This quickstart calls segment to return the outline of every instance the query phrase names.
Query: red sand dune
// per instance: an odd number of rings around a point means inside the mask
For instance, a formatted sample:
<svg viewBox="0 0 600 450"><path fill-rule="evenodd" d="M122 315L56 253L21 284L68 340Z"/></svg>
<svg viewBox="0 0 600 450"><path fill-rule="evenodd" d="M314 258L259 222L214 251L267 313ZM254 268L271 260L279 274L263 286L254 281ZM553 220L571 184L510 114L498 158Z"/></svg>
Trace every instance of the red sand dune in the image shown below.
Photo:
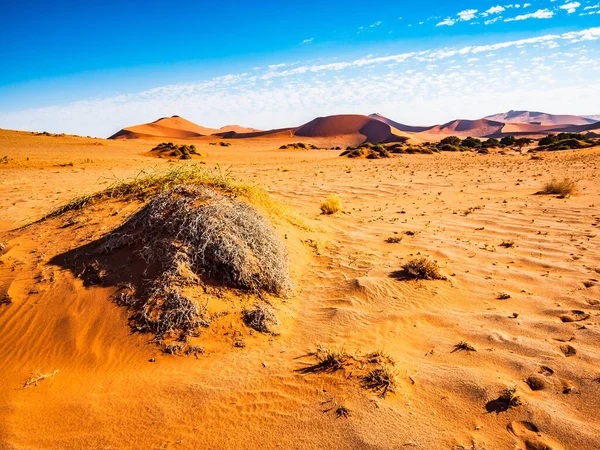
<svg viewBox="0 0 600 450"><path fill-rule="evenodd" d="M455 120L442 125L438 125L427 131L428 134L451 135L481 137L495 137L501 135L504 123L483 119L477 120Z"/></svg>
<svg viewBox="0 0 600 450"><path fill-rule="evenodd" d="M587 125L597 122L597 120L580 116L570 115L557 115L540 112L526 111L514 111L512 110L505 113L501 113L485 117L485 119L501 122L510 123L527 123L537 125Z"/></svg>
<svg viewBox="0 0 600 450"><path fill-rule="evenodd" d="M403 124L395 121L377 113L375 113L368 116L372 118L380 121L387 124L396 129L404 132L415 133L424 132L429 130L433 128L433 126L412 126Z"/></svg>
<svg viewBox="0 0 600 450"><path fill-rule="evenodd" d="M391 142L406 141L411 138L399 130L393 128L389 125L380 121L364 115L332 115L334 116L319 117L296 129L294 133L296 136L316 138L321 138L344 137L356 140L360 143L368 141L371 142Z"/></svg>
<svg viewBox="0 0 600 450"><path fill-rule="evenodd" d="M244 127L237 125L228 125L218 129L209 128L200 126L177 115L163 118L151 123L127 127L112 135L109 139L129 139L152 138L168 138L191 139L214 134L231 132L242 133L259 132L260 130Z"/></svg>
<svg viewBox="0 0 600 450"><path fill-rule="evenodd" d="M246 133L252 133L264 131L262 130L253 128L243 127L242 126L233 124L234 125L227 125L223 127L220 128L218 132L221 133L225 132ZM215 134L217 133L212 133Z"/></svg>

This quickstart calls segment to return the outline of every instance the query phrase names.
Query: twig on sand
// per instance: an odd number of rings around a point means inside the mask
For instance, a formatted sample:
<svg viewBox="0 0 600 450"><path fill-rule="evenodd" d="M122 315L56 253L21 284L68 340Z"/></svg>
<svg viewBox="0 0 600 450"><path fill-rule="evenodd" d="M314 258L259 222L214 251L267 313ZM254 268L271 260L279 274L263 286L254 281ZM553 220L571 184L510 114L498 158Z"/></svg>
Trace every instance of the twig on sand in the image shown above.
<svg viewBox="0 0 600 450"><path fill-rule="evenodd" d="M59 370L58 369L53 372L48 374L42 374L41 372L37 372L31 373L29 377L25 383L21 386L21 389L25 389L30 386L32 385L36 385L37 387L38 382L39 382L45 379L52 377L57 374Z"/></svg>

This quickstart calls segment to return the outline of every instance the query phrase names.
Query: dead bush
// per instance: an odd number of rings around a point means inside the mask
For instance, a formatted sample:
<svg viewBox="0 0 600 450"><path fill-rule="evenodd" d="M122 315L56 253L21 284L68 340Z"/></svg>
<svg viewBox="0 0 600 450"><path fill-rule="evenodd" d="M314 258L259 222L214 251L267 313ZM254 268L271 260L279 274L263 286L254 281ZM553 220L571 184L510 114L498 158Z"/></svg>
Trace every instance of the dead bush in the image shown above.
<svg viewBox="0 0 600 450"><path fill-rule="evenodd" d="M158 196L121 226L105 238L102 243L105 253L125 247L134 247L146 265L145 275L151 274L139 295L135 295L127 285L117 296L117 300L134 310L133 320L137 329L154 333L159 341L166 333L180 333L184 336L191 336L199 326L209 326L210 320L205 309L183 294L182 287L200 280L210 283L257 293L265 292L282 295L292 288L288 272L287 253L275 230L264 217L246 203L236 200L208 187L182 185Z"/></svg>
<svg viewBox="0 0 600 450"><path fill-rule="evenodd" d="M262 333L272 333L272 326L277 326L279 322L272 308L265 304L255 304L252 308L244 310L241 314L246 325Z"/></svg>
<svg viewBox="0 0 600 450"><path fill-rule="evenodd" d="M542 190L537 193L543 195L556 195L560 198L563 198L574 193L576 189L576 182L568 178L564 178L561 182L555 179L552 180L545 185Z"/></svg>
<svg viewBox="0 0 600 450"><path fill-rule="evenodd" d="M441 274L438 264L434 261L424 257L413 259L402 266L402 270L397 275L404 278L423 280L444 280L447 278Z"/></svg>

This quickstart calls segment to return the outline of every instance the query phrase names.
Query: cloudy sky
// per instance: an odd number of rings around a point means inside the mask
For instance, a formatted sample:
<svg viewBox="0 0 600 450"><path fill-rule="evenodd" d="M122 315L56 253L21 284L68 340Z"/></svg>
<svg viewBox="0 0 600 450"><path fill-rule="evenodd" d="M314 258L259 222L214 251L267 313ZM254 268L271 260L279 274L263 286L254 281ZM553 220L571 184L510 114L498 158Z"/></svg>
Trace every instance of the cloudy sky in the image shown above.
<svg viewBox="0 0 600 450"><path fill-rule="evenodd" d="M531 0L527 3L513 4L483 1L374 2L371 9L365 2L308 1L287 5L270 1L256 4L229 2L225 11L216 4L209 6L196 2L127 2L127 6L105 2L12 2L0 17L0 49L5 67L0 72L0 128L7 128L107 136L123 127L177 114L204 126L218 127L234 123L263 129L299 125L317 116L341 113L380 113L406 124L435 124L458 118L475 118L515 108L574 114L600 114L600 0Z"/></svg>

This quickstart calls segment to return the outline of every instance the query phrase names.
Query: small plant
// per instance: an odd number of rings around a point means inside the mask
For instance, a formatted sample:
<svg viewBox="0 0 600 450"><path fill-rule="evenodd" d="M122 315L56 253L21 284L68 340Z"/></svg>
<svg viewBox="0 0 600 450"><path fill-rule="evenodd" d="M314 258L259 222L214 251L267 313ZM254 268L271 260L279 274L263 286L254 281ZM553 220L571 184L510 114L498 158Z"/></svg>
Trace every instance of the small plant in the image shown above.
<svg viewBox="0 0 600 450"><path fill-rule="evenodd" d="M348 418L350 414L350 410L343 405L340 405L336 410L336 417L339 418Z"/></svg>
<svg viewBox="0 0 600 450"><path fill-rule="evenodd" d="M315 357L318 363L300 370L301 373L322 372L335 372L344 368L347 364L350 357L343 347L339 350L331 349L318 345L316 351L308 353L309 355Z"/></svg>
<svg viewBox="0 0 600 450"><path fill-rule="evenodd" d="M385 397L388 393L392 393L396 391L397 385L395 373L383 364L382 366L370 371L370 372L362 378L363 384L367 388L379 392L381 397Z"/></svg>
<svg viewBox="0 0 600 450"><path fill-rule="evenodd" d="M576 189L576 182L568 178L566 178L561 181L554 179L547 183L546 184L541 191L538 192L539 195L556 195L560 198L564 198L574 193Z"/></svg>
<svg viewBox="0 0 600 450"><path fill-rule="evenodd" d="M499 400L505 403L507 409L523 405L520 397L517 393L517 389L516 385L512 385L503 390L500 396Z"/></svg>
<svg viewBox="0 0 600 450"><path fill-rule="evenodd" d="M272 308L265 304L256 304L251 308L243 311L242 314L243 319L247 326L263 333L272 333L271 327L280 324Z"/></svg>
<svg viewBox="0 0 600 450"><path fill-rule="evenodd" d="M507 248L511 248L515 246L515 242L511 240L505 240L499 245L502 247Z"/></svg>
<svg viewBox="0 0 600 450"><path fill-rule="evenodd" d="M0 305L8 305L12 304L12 299L8 293L7 293L0 297Z"/></svg>
<svg viewBox="0 0 600 450"><path fill-rule="evenodd" d="M506 300L511 298L511 295L507 293L503 292L502 292L498 294L497 299L502 300Z"/></svg>
<svg viewBox="0 0 600 450"><path fill-rule="evenodd" d="M403 242L402 241L402 237L398 236L391 236L393 237L389 237L384 241L387 243L395 244Z"/></svg>
<svg viewBox="0 0 600 450"><path fill-rule="evenodd" d="M320 207L322 214L331 215L341 211L342 209L341 198L336 194L331 194L321 203Z"/></svg>
<svg viewBox="0 0 600 450"><path fill-rule="evenodd" d="M8 156L6 155L1 158L0 159L0 164L8 164Z"/></svg>
<svg viewBox="0 0 600 450"><path fill-rule="evenodd" d="M462 351L468 351L475 352L477 351L475 347L471 344L463 340L454 346L454 348L453 352Z"/></svg>
<svg viewBox="0 0 600 450"><path fill-rule="evenodd" d="M35 386L41 381L46 380L44 379L50 378L57 374L60 371L56 370L53 372L48 374L44 374L40 372L37 372L31 373L29 377L21 387L21 389L25 389L32 385Z"/></svg>
<svg viewBox="0 0 600 450"><path fill-rule="evenodd" d="M406 278L422 280L444 280L447 278L440 273L439 267L435 261L423 257L421 258L414 259L404 264L401 272Z"/></svg>

